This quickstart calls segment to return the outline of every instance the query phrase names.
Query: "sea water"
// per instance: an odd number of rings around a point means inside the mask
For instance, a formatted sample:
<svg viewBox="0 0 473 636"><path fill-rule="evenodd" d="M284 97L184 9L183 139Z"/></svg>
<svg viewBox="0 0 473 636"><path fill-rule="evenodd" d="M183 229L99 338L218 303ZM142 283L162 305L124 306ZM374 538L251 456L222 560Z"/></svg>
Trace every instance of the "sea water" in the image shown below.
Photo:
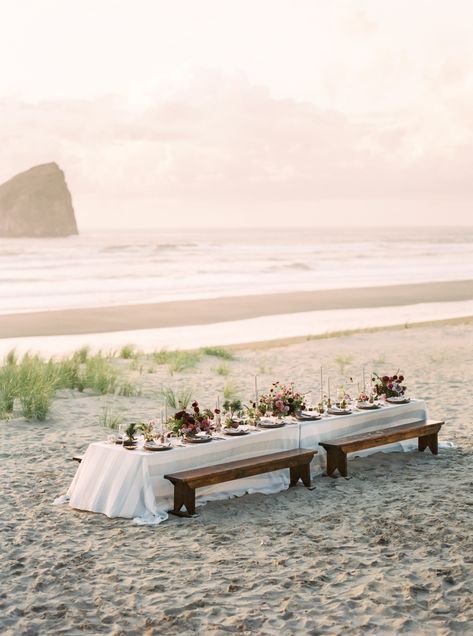
<svg viewBox="0 0 473 636"><path fill-rule="evenodd" d="M191 299L260 294L294 291L392 285L406 283L473 279L473 228L393 228L320 229L312 228L282 229L106 231L82 233L78 236L52 239L0 239L0 314L68 308L105 306Z"/></svg>

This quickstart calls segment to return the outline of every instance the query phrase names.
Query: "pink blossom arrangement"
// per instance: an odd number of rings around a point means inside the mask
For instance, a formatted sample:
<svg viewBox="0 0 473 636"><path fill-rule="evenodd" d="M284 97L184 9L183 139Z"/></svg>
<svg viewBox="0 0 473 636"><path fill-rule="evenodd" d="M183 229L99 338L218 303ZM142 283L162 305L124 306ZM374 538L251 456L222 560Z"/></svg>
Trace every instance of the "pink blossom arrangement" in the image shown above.
<svg viewBox="0 0 473 636"><path fill-rule="evenodd" d="M279 382L274 382L268 394L261 396L257 406L259 412L263 415L284 416L295 415L305 408L305 397L299 392L295 391L293 384L285 385Z"/></svg>

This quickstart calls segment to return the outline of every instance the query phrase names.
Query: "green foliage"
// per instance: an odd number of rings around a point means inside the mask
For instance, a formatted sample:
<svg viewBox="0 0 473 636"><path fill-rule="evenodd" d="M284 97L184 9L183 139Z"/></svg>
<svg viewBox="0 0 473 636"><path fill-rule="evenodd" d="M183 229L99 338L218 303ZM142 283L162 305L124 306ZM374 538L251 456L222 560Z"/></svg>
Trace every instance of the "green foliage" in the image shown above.
<svg viewBox="0 0 473 636"><path fill-rule="evenodd" d="M223 404L223 411L225 412L234 413L242 411L243 407L241 400L237 399L233 399L235 400L226 400Z"/></svg>
<svg viewBox="0 0 473 636"><path fill-rule="evenodd" d="M120 351L119 353L119 357L123 359L135 359L139 357L140 353L140 352L136 350L134 345L130 344L126 344L128 345L123 346Z"/></svg>
<svg viewBox="0 0 473 636"><path fill-rule="evenodd" d="M37 355L25 354L20 360L13 350L9 353L0 369L0 418L10 417L13 413L16 401L20 404L22 415L29 420L35 418L41 421L47 418L56 390L65 389L82 391L87 388L101 394L115 394L118 373L110 364L110 360L99 353L91 357L88 348L84 347L71 356L56 360L52 359L46 360ZM140 395L140 391L129 382L124 382L118 390L119 395L132 396Z"/></svg>
<svg viewBox="0 0 473 636"><path fill-rule="evenodd" d="M131 422L127 427L125 430L125 433L129 441L133 441L135 434L137 430L137 423L135 422Z"/></svg>
<svg viewBox="0 0 473 636"><path fill-rule="evenodd" d="M163 349L162 350L153 352L152 357L155 363L159 365L163 365L168 363L171 355L173 353Z"/></svg>
<svg viewBox="0 0 473 636"><path fill-rule="evenodd" d="M226 377L230 374L230 369L228 365L224 363L218 366L214 369L217 374Z"/></svg>
<svg viewBox="0 0 473 636"><path fill-rule="evenodd" d="M192 397L192 393L189 389L184 389L180 391L176 391L169 387L163 387L161 390L161 395L165 402L168 407L175 411L182 410L186 410L191 401Z"/></svg>
<svg viewBox="0 0 473 636"><path fill-rule="evenodd" d="M184 371L190 369L195 368L200 360L200 354L196 352L178 351L174 352L174 356L168 365L171 374Z"/></svg>
<svg viewBox="0 0 473 636"><path fill-rule="evenodd" d="M204 355L216 357L221 358L225 360L234 360L235 356L232 352L226 349L219 347L205 347L200 350Z"/></svg>
<svg viewBox="0 0 473 636"><path fill-rule="evenodd" d="M153 353L153 359L155 363L160 365L167 364L171 375L175 373L184 371L196 367L201 358L201 353L193 351L180 351L182 350L173 351L161 350L161 351Z"/></svg>
<svg viewBox="0 0 473 636"><path fill-rule="evenodd" d="M57 364L58 377L57 388L72 389L76 389L82 392L85 388L83 375L81 372L81 368L80 357L75 354L70 358L62 358Z"/></svg>
<svg viewBox="0 0 473 636"><path fill-rule="evenodd" d="M141 395L141 390L139 389L129 381L124 381L119 387L117 392L119 396L132 397L136 397Z"/></svg>
<svg viewBox="0 0 473 636"><path fill-rule="evenodd" d="M14 348L7 353L7 354L5 358L5 365L14 366L16 366L18 361L18 357Z"/></svg>
<svg viewBox="0 0 473 636"><path fill-rule="evenodd" d="M143 364L140 363L140 360L137 356L136 358L132 358L130 363L129 366L130 370L137 371L141 374L142 374L143 370Z"/></svg>
<svg viewBox="0 0 473 636"><path fill-rule="evenodd" d="M3 419L13 412L15 399L18 395L18 372L15 364L8 364L0 369L0 419Z"/></svg>
<svg viewBox="0 0 473 636"><path fill-rule="evenodd" d="M229 382L224 386L223 391L223 396L225 400L228 400L235 399L239 392L239 389L237 385L233 382Z"/></svg>
<svg viewBox="0 0 473 636"><path fill-rule="evenodd" d="M38 356L31 356L27 353L19 363L9 365L11 369L16 369L17 375L17 396L20 402L22 415L27 419L31 419L35 418L41 421L45 420L49 412L55 391L59 383L59 374L55 364L52 360L46 361Z"/></svg>
<svg viewBox="0 0 473 636"><path fill-rule="evenodd" d="M88 346L85 346L73 353L73 359L78 361L80 365L81 364L85 364L86 361L89 355L90 350Z"/></svg>
<svg viewBox="0 0 473 636"><path fill-rule="evenodd" d="M112 410L105 406L102 413L99 418L99 422L102 427L109 428L114 430L118 430L123 420L122 416L118 414L115 414Z"/></svg>
<svg viewBox="0 0 473 636"><path fill-rule="evenodd" d="M138 430L140 430L144 437L146 441L150 441L154 439L155 432L154 427L154 423L150 421L151 422L141 422L138 426Z"/></svg>
<svg viewBox="0 0 473 636"><path fill-rule="evenodd" d="M86 360L83 378L84 378L84 386L93 390L100 394L111 394L115 392L117 380L117 372L110 365L106 359L99 354L90 357Z"/></svg>

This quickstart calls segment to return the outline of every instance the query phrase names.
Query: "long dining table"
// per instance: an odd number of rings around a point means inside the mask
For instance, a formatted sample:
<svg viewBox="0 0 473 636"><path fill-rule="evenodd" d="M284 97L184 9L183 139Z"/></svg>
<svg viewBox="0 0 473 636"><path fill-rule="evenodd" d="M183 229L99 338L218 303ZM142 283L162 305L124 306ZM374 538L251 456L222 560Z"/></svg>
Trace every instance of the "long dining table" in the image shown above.
<svg viewBox="0 0 473 636"><path fill-rule="evenodd" d="M72 508L102 513L110 517L132 518L138 524L154 525L166 519L173 504L173 486L163 475L179 471L248 458L268 453L299 448L317 449L318 453L310 467L313 477L323 472L325 465L325 452L318 444L344 435L384 428L427 418L427 409L424 400L413 399L405 404L386 404L374 411L354 409L350 415L325 415L319 420L301 422L287 417L287 423L281 428L253 430L246 435L217 438L206 444L178 445L167 451L151 452L140 448L130 451L119 445L108 442L94 442L88 446L67 493L58 503L68 502ZM275 493L287 488L289 484L289 472L283 470L206 487L197 490L197 506L212 500L232 498L248 493ZM416 439L358 452L363 455L381 451L406 450L417 448Z"/></svg>

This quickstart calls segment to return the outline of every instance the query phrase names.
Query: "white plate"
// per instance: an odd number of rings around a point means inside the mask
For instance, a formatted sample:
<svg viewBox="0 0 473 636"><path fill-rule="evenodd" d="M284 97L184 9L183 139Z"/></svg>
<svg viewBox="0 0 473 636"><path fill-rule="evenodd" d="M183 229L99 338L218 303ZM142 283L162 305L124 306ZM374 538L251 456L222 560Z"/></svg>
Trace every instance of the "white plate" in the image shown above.
<svg viewBox="0 0 473 636"><path fill-rule="evenodd" d="M404 404L410 402L410 398L401 396L397 396L399 397L394 397L386 398L386 402L393 404Z"/></svg>

